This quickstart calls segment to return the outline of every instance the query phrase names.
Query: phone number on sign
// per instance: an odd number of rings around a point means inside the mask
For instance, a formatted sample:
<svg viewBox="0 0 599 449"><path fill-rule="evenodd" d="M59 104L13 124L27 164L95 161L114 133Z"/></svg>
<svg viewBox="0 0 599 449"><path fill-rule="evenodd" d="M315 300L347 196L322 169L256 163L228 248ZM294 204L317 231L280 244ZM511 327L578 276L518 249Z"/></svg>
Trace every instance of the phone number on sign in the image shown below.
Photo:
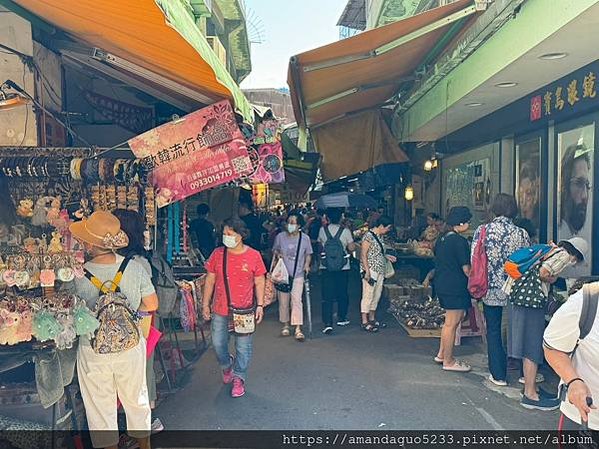
<svg viewBox="0 0 599 449"><path fill-rule="evenodd" d="M199 179L196 180L190 183L190 188L194 190L210 185L214 183L233 176L233 171L230 169L222 172Z"/></svg>

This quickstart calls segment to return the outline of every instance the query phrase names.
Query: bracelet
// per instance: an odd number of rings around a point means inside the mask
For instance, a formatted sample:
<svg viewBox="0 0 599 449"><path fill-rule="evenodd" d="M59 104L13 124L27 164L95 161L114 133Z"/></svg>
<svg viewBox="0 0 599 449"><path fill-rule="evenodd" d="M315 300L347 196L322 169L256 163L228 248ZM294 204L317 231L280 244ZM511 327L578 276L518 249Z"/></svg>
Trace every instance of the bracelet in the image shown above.
<svg viewBox="0 0 599 449"><path fill-rule="evenodd" d="M582 379L583 378L577 377L569 381L566 385L567 388L569 388L572 383L576 381L580 381L584 383L586 382Z"/></svg>
<svg viewBox="0 0 599 449"><path fill-rule="evenodd" d="M255 307L260 307L264 308L264 305L259 304Z"/></svg>

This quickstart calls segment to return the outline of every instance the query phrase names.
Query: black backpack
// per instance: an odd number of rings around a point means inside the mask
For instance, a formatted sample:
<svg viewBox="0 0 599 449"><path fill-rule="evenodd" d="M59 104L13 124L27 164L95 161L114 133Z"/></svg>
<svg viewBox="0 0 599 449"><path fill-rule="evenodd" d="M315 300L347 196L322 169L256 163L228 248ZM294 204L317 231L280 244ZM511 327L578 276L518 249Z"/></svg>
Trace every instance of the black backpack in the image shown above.
<svg viewBox="0 0 599 449"><path fill-rule="evenodd" d="M179 293L179 289L176 283L174 273L172 268L162 256L155 252L148 259L150 263L152 271L152 282L155 288L159 301L158 314L166 318L173 310Z"/></svg>
<svg viewBox="0 0 599 449"><path fill-rule="evenodd" d="M324 263L325 268L330 272L338 271L342 271L346 264L346 253L343 244L340 239L344 229L341 225L335 236L332 236L327 225L324 229L327 239L324 245L325 258Z"/></svg>
<svg viewBox="0 0 599 449"><path fill-rule="evenodd" d="M580 333L579 340L583 340L591 332L597 315L599 300L599 282L597 282L583 285L583 304L579 324Z"/></svg>

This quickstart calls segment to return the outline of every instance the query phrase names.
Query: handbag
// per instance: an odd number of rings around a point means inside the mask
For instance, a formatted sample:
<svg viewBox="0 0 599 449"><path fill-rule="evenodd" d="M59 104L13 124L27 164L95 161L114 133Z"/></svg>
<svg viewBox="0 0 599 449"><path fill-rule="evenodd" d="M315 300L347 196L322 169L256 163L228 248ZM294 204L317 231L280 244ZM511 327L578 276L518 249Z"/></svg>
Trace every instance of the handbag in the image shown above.
<svg viewBox="0 0 599 449"><path fill-rule="evenodd" d="M293 282L296 274L300 251L302 239L302 235L301 230L299 234L299 239L297 249L294 266L293 275L288 277L288 283L280 282L274 282L274 286L276 290L283 293L287 293L291 292L293 286ZM284 259L280 258L278 263L282 263Z"/></svg>
<svg viewBox="0 0 599 449"><path fill-rule="evenodd" d="M225 247L223 257L223 277L231 321L232 321L232 328L235 333L239 335L249 335L254 333L256 328L256 322L255 313L256 311L255 298L252 307L244 309L240 308L235 308L232 306L230 290L227 271L227 264L228 254L227 249Z"/></svg>
<svg viewBox="0 0 599 449"><path fill-rule="evenodd" d="M267 307L273 303L276 302L277 298L276 292L275 290L274 283L269 273L268 275L267 273L265 281L264 302L264 307Z"/></svg>
<svg viewBox="0 0 599 449"><path fill-rule="evenodd" d="M479 239L475 247L472 255L470 275L468 281L468 291L473 298L480 300L488 293L488 257L485 248L486 235L487 231L487 227L485 226L481 228Z"/></svg>
<svg viewBox="0 0 599 449"><path fill-rule="evenodd" d="M530 308L539 309L545 308L548 299L544 293L542 287L542 282L540 278L540 266L537 265L526 272L520 279L516 280L512 289L510 296L510 301L513 305Z"/></svg>
<svg viewBox="0 0 599 449"><path fill-rule="evenodd" d="M383 257L385 257L385 268L384 279L388 279L392 278L395 274L395 270L391 261L386 258L385 256L385 252L384 247L382 243L374 232L370 231L376 241L380 247Z"/></svg>

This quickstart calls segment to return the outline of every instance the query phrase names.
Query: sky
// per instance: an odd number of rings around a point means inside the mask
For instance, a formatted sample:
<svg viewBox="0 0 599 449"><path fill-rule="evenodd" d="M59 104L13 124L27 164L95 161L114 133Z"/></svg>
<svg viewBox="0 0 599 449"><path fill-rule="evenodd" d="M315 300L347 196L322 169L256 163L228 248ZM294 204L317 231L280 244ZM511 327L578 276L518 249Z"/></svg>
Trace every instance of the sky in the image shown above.
<svg viewBox="0 0 599 449"><path fill-rule="evenodd" d="M251 52L252 56L252 72L241 84L241 88L278 88L287 87L287 70L290 57L303 52L338 40L339 32L336 24L348 0L244 0L248 11L248 17L255 16L264 31L264 44L252 44Z"/></svg>

